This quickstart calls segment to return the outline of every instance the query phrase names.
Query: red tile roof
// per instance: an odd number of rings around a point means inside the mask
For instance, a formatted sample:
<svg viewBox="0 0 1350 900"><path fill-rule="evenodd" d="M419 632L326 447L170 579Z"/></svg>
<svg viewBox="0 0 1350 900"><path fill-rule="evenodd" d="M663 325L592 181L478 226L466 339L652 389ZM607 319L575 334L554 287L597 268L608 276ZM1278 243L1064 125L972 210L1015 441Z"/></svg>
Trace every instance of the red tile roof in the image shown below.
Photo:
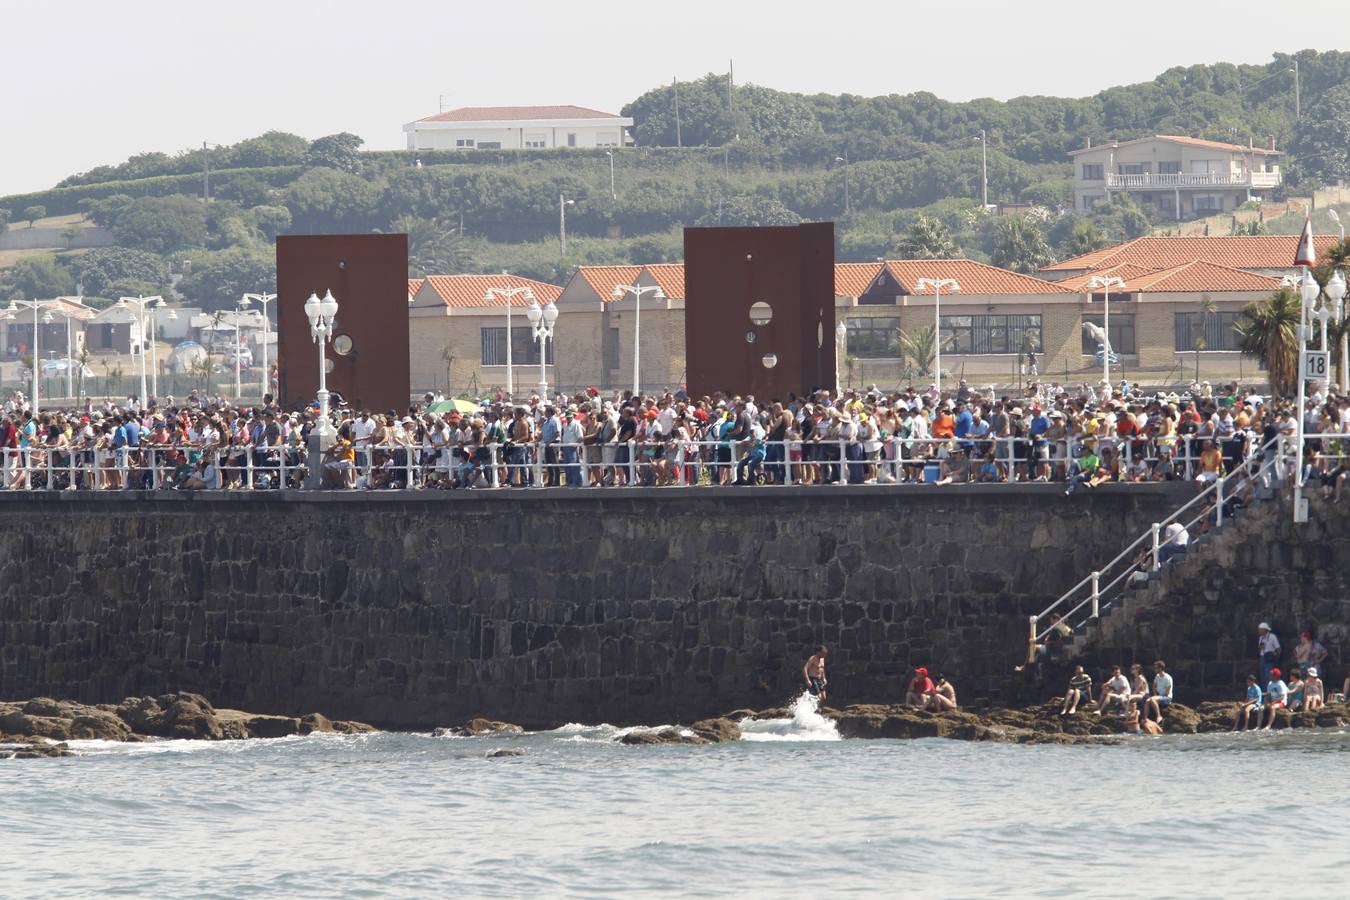
<svg viewBox="0 0 1350 900"><path fill-rule="evenodd" d="M636 265L624 265L622 266L578 266L576 272L596 294L602 302L608 303L615 299L612 294L614 287L631 285L635 283L644 267Z"/></svg>
<svg viewBox="0 0 1350 900"><path fill-rule="evenodd" d="M1163 141L1201 148L1219 150L1229 152L1250 153L1258 155L1278 155L1283 151L1253 146L1248 146L1176 135L1154 135L1123 141L1102 143L1089 148L1080 148L1067 154L1073 156L1086 152L1097 151L1114 146L1119 147L1135 145L1150 141Z"/></svg>
<svg viewBox="0 0 1350 900"><path fill-rule="evenodd" d="M1111 276L1121 278L1125 283L1124 291L1130 293L1156 293L1253 292L1269 293L1279 289L1280 279L1202 260L1194 260L1177 266L1153 270L1130 264L1101 269L1068 278L1057 283L1075 292L1087 292L1091 289L1089 282L1095 276Z"/></svg>
<svg viewBox="0 0 1350 900"><path fill-rule="evenodd" d="M562 290L558 286L514 275L502 274L498 275L468 275L428 276L424 281L447 307L459 308L505 306L505 298L495 297L490 303L484 300L485 292L490 288L506 289L529 287L540 304L558 300ZM512 307L528 307L530 301L520 293L510 299Z"/></svg>
<svg viewBox="0 0 1350 900"><path fill-rule="evenodd" d="M882 264L878 262L869 263L835 263L835 297L858 297L864 294L875 282L882 269Z"/></svg>
<svg viewBox="0 0 1350 900"><path fill-rule="evenodd" d="M556 105L552 106L535 106L465 107L449 110L418 120L424 122L471 122L531 120L578 119L618 119L622 117L613 114L573 105Z"/></svg>
<svg viewBox="0 0 1350 900"><path fill-rule="evenodd" d="M416 294L423 284L423 279L408 279L408 294L410 298Z"/></svg>
<svg viewBox="0 0 1350 900"><path fill-rule="evenodd" d="M657 283L667 298L680 299L685 299L685 277L684 264L680 263L647 264L643 269L653 281Z"/></svg>
<svg viewBox="0 0 1350 900"><path fill-rule="evenodd" d="M1041 272L1071 272L1090 271L1127 263L1155 270L1175 267L1192 261L1201 260L1240 269L1280 269L1291 268L1300 236L1293 235L1232 236L1146 236L1066 260L1043 268ZM1318 235L1313 239L1319 257L1336 243L1338 238L1332 235Z"/></svg>
<svg viewBox="0 0 1350 900"><path fill-rule="evenodd" d="M920 278L939 279L948 278L956 280L962 294L995 295L1037 295L1069 293L1066 289L1056 283L967 259L946 260L892 260L885 263L893 275L910 294L932 294L931 288L919 289L915 285Z"/></svg>

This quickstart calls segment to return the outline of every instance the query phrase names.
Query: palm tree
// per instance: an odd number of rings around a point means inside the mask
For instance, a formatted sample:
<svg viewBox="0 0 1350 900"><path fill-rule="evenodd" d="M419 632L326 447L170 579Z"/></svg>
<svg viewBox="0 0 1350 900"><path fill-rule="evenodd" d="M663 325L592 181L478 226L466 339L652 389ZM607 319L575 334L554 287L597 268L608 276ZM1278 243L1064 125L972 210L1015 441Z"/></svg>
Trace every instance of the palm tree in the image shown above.
<svg viewBox="0 0 1350 900"><path fill-rule="evenodd" d="M920 216L911 226L908 232L896 245L895 251L901 259L953 259L961 257L961 251L948 228L938 217Z"/></svg>
<svg viewBox="0 0 1350 900"><path fill-rule="evenodd" d="M1107 245L1108 241L1100 232L1093 220L1082 220L1075 224L1067 248L1068 256L1073 257L1084 255L1100 249Z"/></svg>
<svg viewBox="0 0 1350 900"><path fill-rule="evenodd" d="M412 273L418 276L448 274L459 274L472 271L475 267L472 249L458 227L445 225L442 221L405 215L395 220L391 225L391 231L407 233L408 239L409 262Z"/></svg>
<svg viewBox="0 0 1350 900"><path fill-rule="evenodd" d="M1301 313L1301 300L1294 290L1283 288L1265 300L1248 304L1235 327L1241 338L1240 347L1242 354L1257 358L1268 373L1273 394L1286 398L1293 396L1297 389L1297 363L1298 351L1297 330Z"/></svg>
<svg viewBox="0 0 1350 900"><path fill-rule="evenodd" d="M922 377L932 374L937 352L934 326L924 326L909 332L897 330L897 345L905 359L913 363L917 375ZM944 350L951 345L953 338L947 338L942 345Z"/></svg>
<svg viewBox="0 0 1350 900"><path fill-rule="evenodd" d="M1003 219L996 226L992 261L995 265L1025 274L1030 274L1053 261L1053 255L1041 226L1033 218L1022 216L1011 216Z"/></svg>
<svg viewBox="0 0 1350 900"><path fill-rule="evenodd" d="M1200 335L1195 336L1193 343L1193 348L1195 352L1195 381L1200 382L1200 355L1207 347L1206 335L1208 323L1213 315L1217 314L1217 306L1211 297L1207 294L1202 296L1200 302L1202 318L1202 326Z"/></svg>

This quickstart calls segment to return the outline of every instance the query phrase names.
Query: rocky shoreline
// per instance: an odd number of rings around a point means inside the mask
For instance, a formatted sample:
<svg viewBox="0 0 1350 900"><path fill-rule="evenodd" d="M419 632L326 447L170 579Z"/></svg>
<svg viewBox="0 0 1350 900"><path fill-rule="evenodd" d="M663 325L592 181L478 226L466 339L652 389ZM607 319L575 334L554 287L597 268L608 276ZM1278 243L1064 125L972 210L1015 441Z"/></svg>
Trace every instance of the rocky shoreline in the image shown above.
<svg viewBox="0 0 1350 900"><path fill-rule="evenodd" d="M45 698L0 703L0 759L74 756L67 741L91 739L132 742L172 739L219 740L266 739L318 733L361 734L379 730L365 723L329 719L318 712L296 718L216 708L202 695L182 692L154 697L130 697L117 704L88 704ZM1098 717L1092 709L1080 709L1071 716L1059 716L1060 702L1056 700L1021 709L962 710L934 713L898 705L864 704L818 710L821 717L832 722L842 739L911 739L939 737L958 740L1027 744L1118 744L1131 735L1124 719L1112 713ZM705 745L741 740L743 722L793 719L792 708L740 709L686 726L629 729L617 741L632 746L667 744ZM1194 708L1174 703L1163 712L1163 734L1194 734L1230 731L1237 702L1204 702ZM1350 705L1330 705L1314 712L1277 711L1274 724L1276 730L1350 727ZM435 728L434 737L511 736L525 733L520 725L476 717L461 726ZM523 749L498 749L490 757L523 755Z"/></svg>
<svg viewBox="0 0 1350 900"><path fill-rule="evenodd" d="M213 707L204 696L183 692L152 697L130 697L117 704L88 704L43 698L14 702L0 701L0 759L74 756L66 741L93 739L127 742L138 742L163 739L233 740L327 733L353 734L374 732L378 729L361 722L331 720L317 712L301 717L266 715Z"/></svg>
<svg viewBox="0 0 1350 900"><path fill-rule="evenodd" d="M1059 716L1059 700L1023 709L995 709L979 712L963 710L935 713L898 705L852 705L841 710L826 707L818 713L834 723L841 737L848 739L910 739L938 737L959 740L1030 744L1118 744L1131 735L1124 719L1115 714L1097 716L1094 709L1081 709L1069 716ZM674 726L630 732L619 740L628 745L678 744L710 744L741 739L741 722L793 717L790 708L757 711L741 709L716 718L695 721L688 729ZM1192 734L1230 731L1239 704L1233 702L1204 702L1194 708L1174 703L1163 712L1163 734ZM1350 724L1350 706L1337 705L1310 712L1278 711L1273 729L1342 728Z"/></svg>

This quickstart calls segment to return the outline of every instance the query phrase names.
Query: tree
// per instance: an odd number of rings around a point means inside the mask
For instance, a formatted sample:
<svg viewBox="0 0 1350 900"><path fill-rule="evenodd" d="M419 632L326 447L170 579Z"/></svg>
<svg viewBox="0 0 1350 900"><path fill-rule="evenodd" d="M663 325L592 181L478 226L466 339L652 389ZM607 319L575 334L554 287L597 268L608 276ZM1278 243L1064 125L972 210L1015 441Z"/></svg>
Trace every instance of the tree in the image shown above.
<svg viewBox="0 0 1350 900"><path fill-rule="evenodd" d="M903 357L914 366L917 376L927 376L932 374L936 358L937 348L935 326L924 326L909 332L897 330L897 345ZM951 345L953 339L949 338L943 341L943 349Z"/></svg>
<svg viewBox="0 0 1350 900"><path fill-rule="evenodd" d="M83 285L85 294L96 297L120 297L108 288L116 282L134 281L151 285L151 290L140 292L150 294L163 293L167 290L170 282L168 267L162 258L146 251L128 248L110 247L93 249L64 261L76 281Z"/></svg>
<svg viewBox="0 0 1350 900"><path fill-rule="evenodd" d="M408 239L410 269L419 277L436 274L462 274L474 270L474 256L471 247L456 227L448 226L436 221L409 216L404 216L392 222L391 231L395 233L407 233Z"/></svg>
<svg viewBox="0 0 1350 900"><path fill-rule="evenodd" d="M1093 252L1107 245L1108 241L1100 232L1095 223L1089 219L1076 221L1064 252L1070 257L1074 257Z"/></svg>
<svg viewBox="0 0 1350 900"><path fill-rule="evenodd" d="M1235 327L1241 337L1240 348L1242 353L1258 359L1267 371L1273 395L1288 398L1296 394L1298 373L1296 372L1298 352L1297 329L1301 314L1301 301L1295 290L1282 289L1263 301L1248 304Z"/></svg>
<svg viewBox="0 0 1350 900"><path fill-rule="evenodd" d="M0 234L4 234L7 229L11 214L9 210L4 208L0 208Z"/></svg>
<svg viewBox="0 0 1350 900"><path fill-rule="evenodd" d="M263 205L254 207L248 211L248 217L252 225L260 231L269 241L275 239L277 235L291 227L292 223L292 216L290 210L284 206Z"/></svg>
<svg viewBox="0 0 1350 900"><path fill-rule="evenodd" d="M802 222L801 217L777 200L753 195L739 195L726 199L719 210L711 211L699 219L696 224L700 226L714 226L718 225L752 227L796 225Z"/></svg>
<svg viewBox="0 0 1350 900"><path fill-rule="evenodd" d="M1230 232L1231 236L1258 236L1266 234L1267 230L1264 224L1258 220L1253 220L1246 222L1239 222L1235 220L1231 225Z"/></svg>
<svg viewBox="0 0 1350 900"><path fill-rule="evenodd" d="M895 250L900 259L949 259L960 258L961 250L953 238L950 229L938 218L927 216L920 216L911 226L908 232L898 243Z"/></svg>
<svg viewBox="0 0 1350 900"><path fill-rule="evenodd" d="M47 213L45 206L41 205L32 205L24 209L23 218L28 221L28 227L31 229L34 225L35 221L46 217Z"/></svg>
<svg viewBox="0 0 1350 900"><path fill-rule="evenodd" d="M216 198L236 201L243 207L253 207L266 204L272 196L272 188L267 182L255 175L244 173L231 175L213 184L213 193Z"/></svg>
<svg viewBox="0 0 1350 900"><path fill-rule="evenodd" d="M66 249L70 250L74 243L83 233L84 229L80 228L78 224L71 224L61 232L61 237L66 243Z"/></svg>
<svg viewBox="0 0 1350 900"><path fill-rule="evenodd" d="M311 143L305 157L305 164L311 167L324 167L347 172L355 171L359 159L358 152L364 141L357 135L347 132L320 137Z"/></svg>
<svg viewBox="0 0 1350 900"><path fill-rule="evenodd" d="M1288 147L1293 163L1294 174L1300 182L1308 180L1329 184L1350 182L1350 140L1347 140L1346 123L1350 121L1350 81L1343 80L1322 93L1298 122L1293 139Z"/></svg>
<svg viewBox="0 0 1350 900"><path fill-rule="evenodd" d="M163 197L145 197L134 199L116 215L113 231L121 244L158 253L171 253L205 244L207 235L207 221L205 207L199 200L183 195L172 195Z"/></svg>
<svg viewBox="0 0 1350 900"><path fill-rule="evenodd" d="M1207 347L1206 335L1211 317L1217 314L1217 307L1215 301L1206 293L1201 298L1200 302L1202 315L1202 323L1201 334L1194 336L1193 347L1195 354L1195 381L1200 382L1200 355Z"/></svg>
<svg viewBox="0 0 1350 900"><path fill-rule="evenodd" d="M1043 231L1036 221L1026 216L1010 216L1002 219L995 225L993 250L991 257L994 265L1025 274L1031 274L1053 261L1053 256Z"/></svg>
<svg viewBox="0 0 1350 900"><path fill-rule="evenodd" d="M74 293L75 282L69 271L59 264L55 256L49 253L22 257L14 264L0 288L6 297L22 299L45 298L70 295Z"/></svg>
<svg viewBox="0 0 1350 900"><path fill-rule="evenodd" d="M316 233L334 233L367 231L379 224L376 215L379 198L378 187L363 178L330 168L313 168L289 185L285 193L285 204L290 211L296 231Z"/></svg>
<svg viewBox="0 0 1350 900"><path fill-rule="evenodd" d="M205 311L233 308L244 292L275 292L275 258L265 251L241 248L233 248L219 252L204 254L194 259L191 273L183 278L177 286L178 291L201 305Z"/></svg>

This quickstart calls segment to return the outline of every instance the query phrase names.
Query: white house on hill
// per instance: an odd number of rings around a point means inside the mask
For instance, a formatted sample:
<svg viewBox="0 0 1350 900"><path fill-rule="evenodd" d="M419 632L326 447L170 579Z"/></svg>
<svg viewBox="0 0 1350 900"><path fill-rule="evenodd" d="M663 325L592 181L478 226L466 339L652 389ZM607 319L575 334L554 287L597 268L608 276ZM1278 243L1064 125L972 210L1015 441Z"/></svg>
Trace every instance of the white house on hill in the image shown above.
<svg viewBox="0 0 1350 900"><path fill-rule="evenodd" d="M445 111L404 125L409 150L469 149L509 149L618 147L625 143L625 129L633 125L633 119L572 105L556 106L492 107L464 107Z"/></svg>

